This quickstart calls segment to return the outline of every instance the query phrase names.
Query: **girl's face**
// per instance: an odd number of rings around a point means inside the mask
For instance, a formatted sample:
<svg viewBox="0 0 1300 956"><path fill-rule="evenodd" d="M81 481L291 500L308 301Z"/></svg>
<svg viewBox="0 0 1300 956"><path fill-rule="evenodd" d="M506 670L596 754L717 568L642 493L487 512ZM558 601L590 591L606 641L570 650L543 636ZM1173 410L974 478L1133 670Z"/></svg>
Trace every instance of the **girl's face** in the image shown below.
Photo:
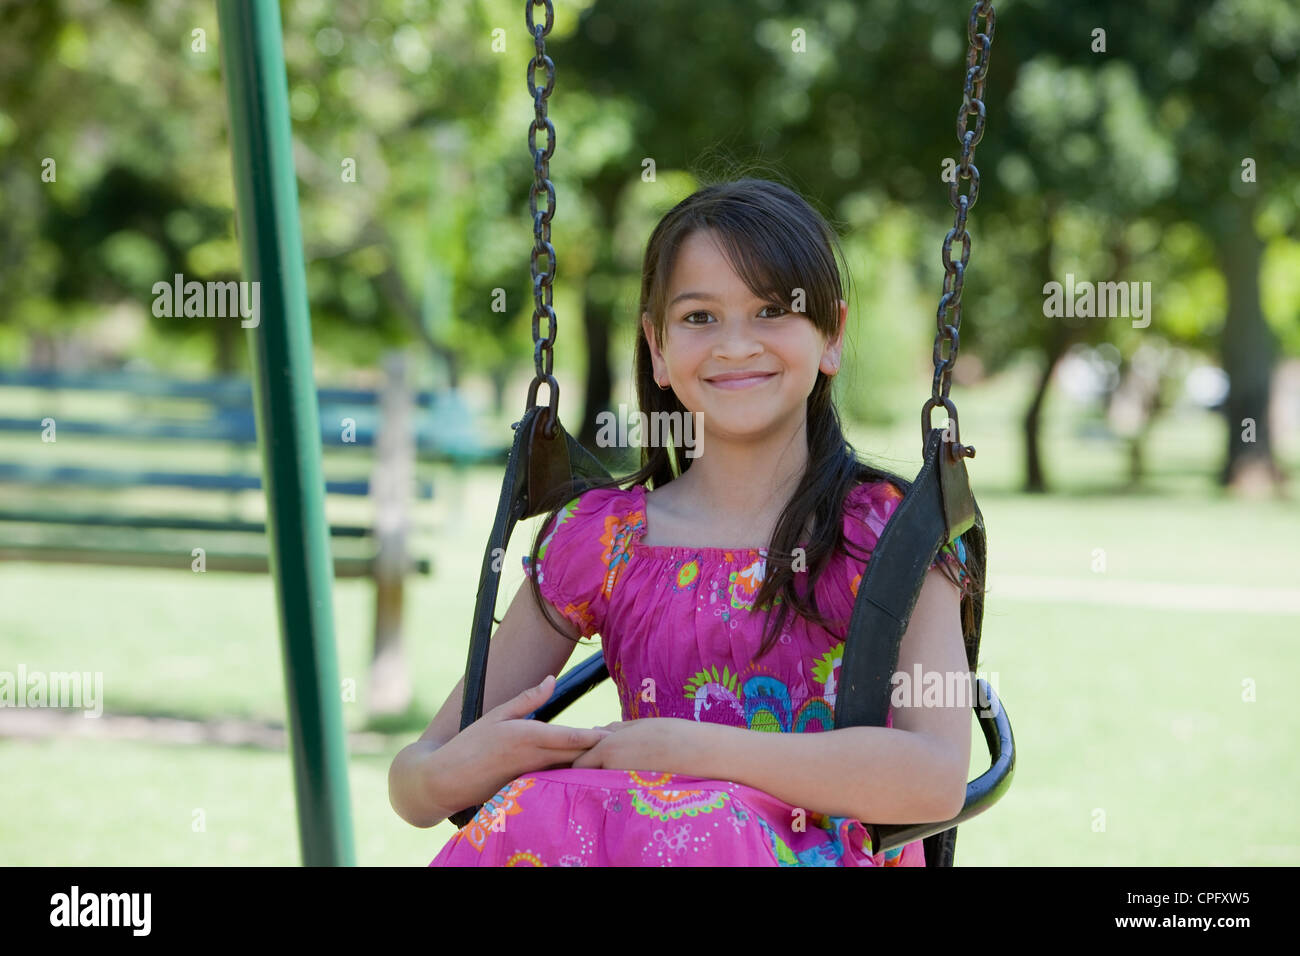
<svg viewBox="0 0 1300 956"><path fill-rule="evenodd" d="M643 313L642 323L652 357L655 380L661 385L670 385L683 405L691 412L702 412L704 427L718 437L749 438L800 427L806 418L806 403L819 370L830 376L838 372L847 306L841 299L836 338L828 341L804 313L791 313L780 304L756 298L729 264L710 231L697 229L683 242L668 286L662 350L656 343L653 322Z"/></svg>

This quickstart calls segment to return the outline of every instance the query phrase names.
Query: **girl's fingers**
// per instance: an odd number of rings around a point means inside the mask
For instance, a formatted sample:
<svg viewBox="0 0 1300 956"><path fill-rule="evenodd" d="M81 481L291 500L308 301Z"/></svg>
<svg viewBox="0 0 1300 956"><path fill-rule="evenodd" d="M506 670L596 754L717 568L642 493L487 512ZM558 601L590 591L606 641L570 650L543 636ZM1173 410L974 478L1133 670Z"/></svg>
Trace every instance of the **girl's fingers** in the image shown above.
<svg viewBox="0 0 1300 956"><path fill-rule="evenodd" d="M598 728L584 729L538 723L533 741L537 747L558 750L583 750L588 749L607 737L612 731Z"/></svg>
<svg viewBox="0 0 1300 956"><path fill-rule="evenodd" d="M525 717L545 704L549 699L554 690L555 679L553 675L547 675L540 684L526 689L518 695L495 708L484 717L492 715L499 719L509 719Z"/></svg>
<svg viewBox="0 0 1300 956"><path fill-rule="evenodd" d="M565 754L561 751L547 751L547 758L555 762L546 764L542 769L548 770L559 769L567 769L575 766L575 762L581 759L591 751L581 750Z"/></svg>

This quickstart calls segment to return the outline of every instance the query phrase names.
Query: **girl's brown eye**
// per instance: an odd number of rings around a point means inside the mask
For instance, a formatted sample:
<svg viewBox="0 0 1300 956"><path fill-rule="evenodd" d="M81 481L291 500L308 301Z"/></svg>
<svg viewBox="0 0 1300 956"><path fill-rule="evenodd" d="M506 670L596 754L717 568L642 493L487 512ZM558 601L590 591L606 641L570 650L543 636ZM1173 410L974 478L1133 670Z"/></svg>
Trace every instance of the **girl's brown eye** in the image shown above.
<svg viewBox="0 0 1300 956"><path fill-rule="evenodd" d="M686 314L682 317L682 321L688 324L702 324L704 323L690 321L697 316L703 316L707 319L710 313L700 312L694 312ZM775 310L782 314L788 314L788 311L782 306L773 304L764 307L760 312L765 312L770 309ZM777 318L782 316L781 315L764 316L762 317Z"/></svg>

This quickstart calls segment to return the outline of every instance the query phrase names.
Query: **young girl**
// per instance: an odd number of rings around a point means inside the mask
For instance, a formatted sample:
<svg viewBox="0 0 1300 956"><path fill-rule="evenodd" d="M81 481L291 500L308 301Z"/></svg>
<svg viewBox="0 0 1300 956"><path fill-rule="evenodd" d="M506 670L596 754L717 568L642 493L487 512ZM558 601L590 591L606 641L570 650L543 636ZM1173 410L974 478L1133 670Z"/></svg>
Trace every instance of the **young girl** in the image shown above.
<svg viewBox="0 0 1300 956"><path fill-rule="evenodd" d="M796 193L772 181L745 179L703 188L673 208L653 231L645 256L635 377L643 412L703 413L699 449L642 448L642 470L576 495L549 514L524 565L533 593L520 587L490 646L484 717L458 734L462 680L421 738L397 755L389 775L394 810L416 827L430 827L468 805L485 804L430 865L589 865L924 866L921 841L887 852L874 851L863 823L948 821L963 806L970 751L970 705L963 701L892 706L886 727L832 728L839 668L849 619L871 550L902 496L888 473L864 465L843 436L830 389L840 364L847 309L829 227ZM959 541L928 572L901 646L897 671L969 675L960 616L961 595L980 585ZM620 700L623 720L598 729L571 728L522 718L546 702L577 638L597 635Z"/></svg>

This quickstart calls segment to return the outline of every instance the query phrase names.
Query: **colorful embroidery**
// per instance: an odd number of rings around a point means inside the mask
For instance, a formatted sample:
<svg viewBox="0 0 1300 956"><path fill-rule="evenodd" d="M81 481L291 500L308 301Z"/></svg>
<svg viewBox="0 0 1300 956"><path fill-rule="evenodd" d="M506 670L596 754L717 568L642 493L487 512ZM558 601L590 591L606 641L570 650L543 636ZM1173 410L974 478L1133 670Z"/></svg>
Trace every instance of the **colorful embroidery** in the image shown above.
<svg viewBox="0 0 1300 956"><path fill-rule="evenodd" d="M697 672L684 686L684 695L688 701L694 701L694 719L700 721L704 713L712 710L715 705L727 708L737 717L743 718L744 713L737 694L737 675L730 673L726 666L720 676L715 665L711 672L707 669ZM713 713L709 722L721 723L720 713Z"/></svg>
<svg viewBox="0 0 1300 956"><path fill-rule="evenodd" d="M760 818L756 821L767 837L779 866L802 866L825 867L838 865L839 855L837 851L838 841L819 845L796 854L777 834L767 822Z"/></svg>
<svg viewBox="0 0 1300 956"><path fill-rule="evenodd" d="M822 698L810 698L803 703L795 714L793 730L797 733L809 732L818 731L828 731L834 729L834 717L833 706L826 700Z"/></svg>
<svg viewBox="0 0 1300 956"><path fill-rule="evenodd" d="M796 709L788 686L773 675L764 674L749 678L742 686L738 677L725 666L720 674L716 667L698 671L684 684L683 695L687 704L693 704L693 718L698 721L739 725L748 729L769 732L814 732L834 729L834 673L842 657L842 644L826 653L812 668L814 675L824 686L829 679L832 693L805 698Z"/></svg>
<svg viewBox="0 0 1300 956"><path fill-rule="evenodd" d="M726 589L716 583L709 597L709 604L718 606L713 607L712 614L720 619L721 623L732 626L731 614L726 597Z"/></svg>
<svg viewBox="0 0 1300 956"><path fill-rule="evenodd" d="M607 569L602 586L601 595L606 598L610 597L615 583L629 560L632 552L633 537L644 530L645 520L642 512L635 511L622 518L608 515L605 519L605 531L600 537L600 542L603 547L602 559L605 563Z"/></svg>
<svg viewBox="0 0 1300 956"><path fill-rule="evenodd" d="M691 826L688 822L669 830L668 828L656 829L653 833L653 843L645 849L656 852L656 856L662 858L667 851L680 858L686 851L691 838Z"/></svg>
<svg viewBox="0 0 1300 956"><path fill-rule="evenodd" d="M822 697L833 704L837 690L838 674L842 661L845 643L841 642L817 659L812 669L812 673L814 680L822 685L823 689Z"/></svg>
<svg viewBox="0 0 1300 956"><path fill-rule="evenodd" d="M765 732L784 732L790 730L792 722L792 711L789 691L783 681L768 675L759 675L749 679L742 687L742 693L747 727L751 730Z"/></svg>
<svg viewBox="0 0 1300 956"><path fill-rule="evenodd" d="M558 529L578 513L580 498L575 498L563 506L557 513L556 519L551 531L543 540L539 547L538 560L540 561L544 558L550 544Z"/></svg>
<svg viewBox="0 0 1300 956"><path fill-rule="evenodd" d="M523 865L539 867L546 866L536 854L526 851L520 851L509 857L504 865L510 867Z"/></svg>
<svg viewBox="0 0 1300 956"><path fill-rule="evenodd" d="M636 771L628 771L629 779L635 784L642 787L658 787L671 781L673 775L668 772L662 772L651 779L646 779L641 776L640 772Z"/></svg>
<svg viewBox="0 0 1300 956"><path fill-rule="evenodd" d="M674 592L688 591L694 588L699 576L700 568L698 559L694 559L683 564L677 571L673 588Z"/></svg>
<svg viewBox="0 0 1300 956"><path fill-rule="evenodd" d="M567 604L563 610L564 616L571 621L584 637L589 636L595 627L595 616L590 612L588 600L577 604Z"/></svg>
<svg viewBox="0 0 1300 956"><path fill-rule="evenodd" d="M730 798L728 792L691 789L661 789L648 788L628 790L633 808L640 814L657 818L662 822L679 819L684 816L692 817L724 807Z"/></svg>
<svg viewBox="0 0 1300 956"><path fill-rule="evenodd" d="M754 561L740 570L731 572L729 576L731 607L738 609L751 609L753 605L753 600L762 584L765 568L765 560L760 558Z"/></svg>
<svg viewBox="0 0 1300 956"><path fill-rule="evenodd" d="M517 799L519 795L533 786L536 781L532 778L517 778L498 791L490 800L481 807L473 819L457 833L457 839L464 839L480 853L495 825L498 832L507 825L507 818L522 813L522 808Z"/></svg>

